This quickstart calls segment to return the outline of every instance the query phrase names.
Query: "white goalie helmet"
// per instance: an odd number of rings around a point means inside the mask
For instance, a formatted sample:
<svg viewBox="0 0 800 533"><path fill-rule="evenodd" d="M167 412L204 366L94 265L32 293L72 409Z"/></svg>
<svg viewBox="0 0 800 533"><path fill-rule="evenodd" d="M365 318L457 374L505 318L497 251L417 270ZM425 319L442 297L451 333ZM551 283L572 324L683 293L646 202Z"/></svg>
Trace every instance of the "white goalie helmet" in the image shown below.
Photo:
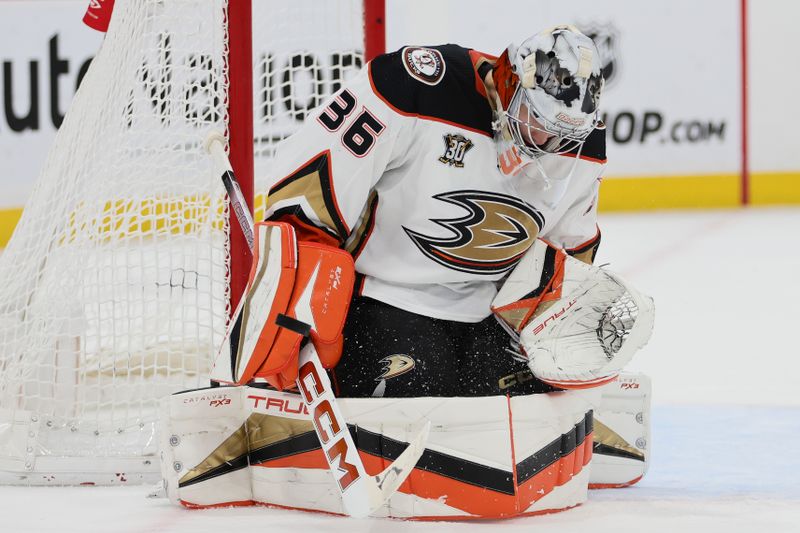
<svg viewBox="0 0 800 533"><path fill-rule="evenodd" d="M518 77L518 82L504 113L514 143L523 154L532 157L547 153L558 154L569 152L579 148L597 124L599 118L598 107L604 81L602 76L600 55L593 41L573 26L558 26L539 33L526 40L517 48L509 47L509 57L512 72Z"/></svg>
<svg viewBox="0 0 800 533"><path fill-rule="evenodd" d="M495 124L498 167L505 175L522 174L537 180L552 198L548 202L553 204L558 201L577 163L577 157L568 171L554 173L546 171L540 160L542 155L567 153L575 151L579 154L586 139L599 122L598 106L604 82L601 69L601 58L593 41L573 26L558 26L538 33L526 40L518 47L511 44L499 59L493 70L496 119ZM562 185L553 189L554 180Z"/></svg>

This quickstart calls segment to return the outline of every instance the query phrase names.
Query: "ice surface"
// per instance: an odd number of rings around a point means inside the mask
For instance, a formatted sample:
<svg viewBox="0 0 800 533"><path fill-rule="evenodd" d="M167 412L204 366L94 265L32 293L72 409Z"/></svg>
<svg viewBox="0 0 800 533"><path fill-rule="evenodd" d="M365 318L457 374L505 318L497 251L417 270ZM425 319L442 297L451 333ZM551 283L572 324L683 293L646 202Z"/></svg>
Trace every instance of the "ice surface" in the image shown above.
<svg viewBox="0 0 800 533"><path fill-rule="evenodd" d="M477 523L417 523L370 519L360 521L288 511L253 508L189 511L173 507L164 500L147 500L144 487L22 488L0 487L0 532L147 532L208 533L297 530L341 532L502 532L615 533L622 531L665 533L800 532L800 352L798 340L800 317L796 310L800 297L800 208L776 208L688 212L601 215L603 241L598 258L656 299L656 327L651 343L634 359L634 368L649 373L653 379L653 460L648 474L638 485L626 489L592 491L589 502L578 508L554 515Z"/></svg>

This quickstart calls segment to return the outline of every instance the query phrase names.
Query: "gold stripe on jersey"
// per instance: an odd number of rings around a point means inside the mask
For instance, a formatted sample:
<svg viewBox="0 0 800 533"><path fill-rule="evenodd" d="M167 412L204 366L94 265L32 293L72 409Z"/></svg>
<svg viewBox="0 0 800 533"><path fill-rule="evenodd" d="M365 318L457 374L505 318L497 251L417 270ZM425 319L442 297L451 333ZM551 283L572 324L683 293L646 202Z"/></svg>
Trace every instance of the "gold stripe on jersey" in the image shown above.
<svg viewBox="0 0 800 533"><path fill-rule="evenodd" d="M361 253L374 227L375 218L378 202L378 196L377 192L373 190L370 194L366 205L362 213L359 218L359 222L357 226L351 234L345 246L346 251L353 255L354 259Z"/></svg>
<svg viewBox="0 0 800 533"><path fill-rule="evenodd" d="M300 205L300 199L304 199L313 212L307 214L319 221L342 242L347 238L350 232L339 210L332 181L330 155L330 151L327 150L315 156L290 175L280 181L270 189L267 204L267 213L275 204L289 200L298 209L303 209ZM286 207L281 207L281 213Z"/></svg>

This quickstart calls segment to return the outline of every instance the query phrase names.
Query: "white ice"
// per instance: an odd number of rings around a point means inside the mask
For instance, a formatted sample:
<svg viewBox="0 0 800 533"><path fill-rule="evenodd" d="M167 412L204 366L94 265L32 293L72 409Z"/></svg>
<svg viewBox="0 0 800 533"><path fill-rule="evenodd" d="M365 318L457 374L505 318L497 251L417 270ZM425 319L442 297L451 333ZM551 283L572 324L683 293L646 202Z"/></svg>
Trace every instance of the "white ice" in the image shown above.
<svg viewBox="0 0 800 533"><path fill-rule="evenodd" d="M351 532L502 532L615 533L630 531L653 533L800 532L800 322L800 208L776 208L602 215L603 244L598 258L656 299L656 327L651 343L636 357L634 368L650 374L654 383L653 432L653 458L649 473L638 485L624 489L591 492L589 502L575 509L554 515L477 523L418 523L371 519L357 520L262 508L248 508L190 511L170 506L165 500L146 500L144 487L24 488L0 487L0 532L163 532L190 533L310 531Z"/></svg>

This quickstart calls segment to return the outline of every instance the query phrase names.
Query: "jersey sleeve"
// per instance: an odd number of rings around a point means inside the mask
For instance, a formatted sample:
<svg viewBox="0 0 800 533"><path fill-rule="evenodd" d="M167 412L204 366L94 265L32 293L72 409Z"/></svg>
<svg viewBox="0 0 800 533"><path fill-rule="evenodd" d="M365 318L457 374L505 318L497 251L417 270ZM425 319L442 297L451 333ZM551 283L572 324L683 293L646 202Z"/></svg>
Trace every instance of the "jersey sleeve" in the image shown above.
<svg viewBox="0 0 800 533"><path fill-rule="evenodd" d="M554 228L550 231L546 237L549 241L564 248L567 253L587 263L592 263L599 247L601 234L597 221L597 209L600 181L599 175L585 193L570 206L565 214Z"/></svg>
<svg viewBox="0 0 800 533"><path fill-rule="evenodd" d="M547 240L563 248L568 254L589 264L593 262L600 244L601 233L597 223L597 212L600 183L607 163L606 152L606 129L604 124L600 123L586 140L580 151L574 155L580 158L580 178L586 185L584 191L568 208L555 227L548 231Z"/></svg>
<svg viewBox="0 0 800 533"><path fill-rule="evenodd" d="M410 138L407 131L411 126L407 118L395 112L374 90L369 64L349 83L320 106L298 131L279 145L271 172L265 215L267 219L287 222L294 226L300 239L342 247L359 221L371 208L376 196L370 194L386 170L402 164L404 151Z"/></svg>

